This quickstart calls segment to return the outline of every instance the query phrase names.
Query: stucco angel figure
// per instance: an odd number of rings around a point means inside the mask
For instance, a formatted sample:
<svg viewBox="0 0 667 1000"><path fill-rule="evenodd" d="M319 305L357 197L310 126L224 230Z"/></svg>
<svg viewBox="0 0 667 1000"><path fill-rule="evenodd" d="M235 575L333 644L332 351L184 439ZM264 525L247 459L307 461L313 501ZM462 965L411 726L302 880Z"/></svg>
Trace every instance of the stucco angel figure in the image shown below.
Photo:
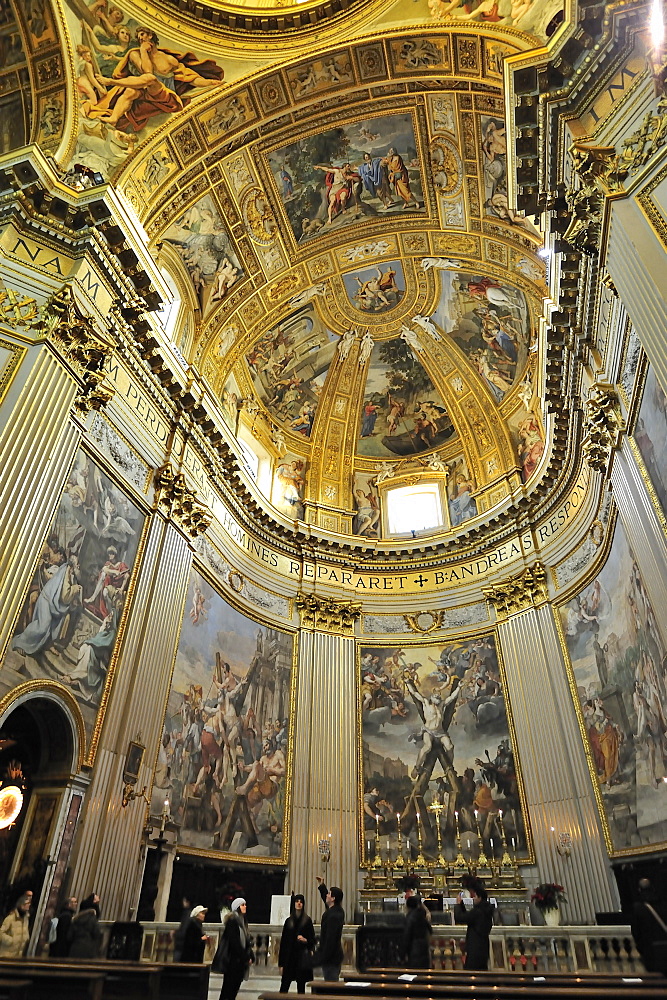
<svg viewBox="0 0 667 1000"><path fill-rule="evenodd" d="M375 466L376 473L375 482L376 486L391 478L395 475L396 463L391 463L384 461Z"/></svg>
<svg viewBox="0 0 667 1000"><path fill-rule="evenodd" d="M421 260L422 269L426 271L432 268L441 269L458 269L464 266L461 261L443 257L426 257Z"/></svg>
<svg viewBox="0 0 667 1000"><path fill-rule="evenodd" d="M424 463L428 469L435 472L444 473L448 471L446 465L437 452L428 457L430 458Z"/></svg>
<svg viewBox="0 0 667 1000"><path fill-rule="evenodd" d="M529 376L526 376L525 380L521 383L518 394L526 409L529 410L531 409L530 405L533 397L534 389L532 382Z"/></svg>
<svg viewBox="0 0 667 1000"><path fill-rule="evenodd" d="M405 325L401 325L400 338L416 353L423 353L424 349L420 342L416 333Z"/></svg>
<svg viewBox="0 0 667 1000"><path fill-rule="evenodd" d="M344 333L341 337L338 344L338 357L341 362L347 360L353 345L358 335L358 332L356 328L351 328Z"/></svg>
<svg viewBox="0 0 667 1000"><path fill-rule="evenodd" d="M370 357L374 346L374 342L368 329L360 341L359 360L359 365L364 366Z"/></svg>
<svg viewBox="0 0 667 1000"><path fill-rule="evenodd" d="M289 305L292 307L301 307L318 296L324 296L326 292L326 282L320 282L303 291L292 297L289 301Z"/></svg>
<svg viewBox="0 0 667 1000"><path fill-rule="evenodd" d="M273 427L271 434L271 439L276 448L279 456L281 457L287 453L287 444L282 429L279 427Z"/></svg>
<svg viewBox="0 0 667 1000"><path fill-rule="evenodd" d="M413 316L411 322L419 326L436 341L441 341L442 338L434 324L429 317L417 314L418 315Z"/></svg>

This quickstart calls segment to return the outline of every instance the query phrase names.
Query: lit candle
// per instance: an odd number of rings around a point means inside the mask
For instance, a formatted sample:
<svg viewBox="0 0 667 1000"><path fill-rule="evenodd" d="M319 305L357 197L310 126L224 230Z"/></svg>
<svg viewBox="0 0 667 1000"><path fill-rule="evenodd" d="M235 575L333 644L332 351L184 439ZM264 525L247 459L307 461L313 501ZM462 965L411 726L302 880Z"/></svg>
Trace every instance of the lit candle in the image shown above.
<svg viewBox="0 0 667 1000"><path fill-rule="evenodd" d="M513 850L514 852L516 848L515 845L515 838L513 837L512 836L511 841Z"/></svg>
<svg viewBox="0 0 667 1000"><path fill-rule="evenodd" d="M400 811L397 815L397 824L398 840L399 852L402 846L401 829L401 816Z"/></svg>
<svg viewBox="0 0 667 1000"><path fill-rule="evenodd" d="M490 846L492 853L494 850L494 843L493 838L490 838Z"/></svg>
<svg viewBox="0 0 667 1000"><path fill-rule="evenodd" d="M390 850L390 842L388 838L386 844L387 849L388 853Z"/></svg>
<svg viewBox="0 0 667 1000"><path fill-rule="evenodd" d="M368 853L370 856L371 850L371 841L369 840L368 839L367 844Z"/></svg>

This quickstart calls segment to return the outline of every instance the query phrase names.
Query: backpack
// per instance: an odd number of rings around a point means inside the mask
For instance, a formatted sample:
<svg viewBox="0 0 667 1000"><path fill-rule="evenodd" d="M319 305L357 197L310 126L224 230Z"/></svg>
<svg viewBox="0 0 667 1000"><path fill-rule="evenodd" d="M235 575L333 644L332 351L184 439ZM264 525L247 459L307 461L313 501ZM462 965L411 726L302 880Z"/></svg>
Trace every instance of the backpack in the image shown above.
<svg viewBox="0 0 667 1000"><path fill-rule="evenodd" d="M56 942L57 938L57 929L59 921L58 917L53 917L50 922L47 943L52 944Z"/></svg>

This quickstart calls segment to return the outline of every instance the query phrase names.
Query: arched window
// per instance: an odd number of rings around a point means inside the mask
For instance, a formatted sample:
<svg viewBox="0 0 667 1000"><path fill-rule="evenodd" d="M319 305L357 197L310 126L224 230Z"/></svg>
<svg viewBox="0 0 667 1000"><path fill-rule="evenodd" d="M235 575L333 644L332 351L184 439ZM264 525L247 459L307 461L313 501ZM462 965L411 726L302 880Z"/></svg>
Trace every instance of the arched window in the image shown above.
<svg viewBox="0 0 667 1000"><path fill-rule="evenodd" d="M181 305L181 298L177 288L169 272L165 268L160 268L160 272L171 294L171 298L162 302L160 309L156 311L156 315L162 324L166 335L166 336L175 341L175 329Z"/></svg>
<svg viewBox="0 0 667 1000"><path fill-rule="evenodd" d="M386 492L388 530L391 535L407 535L443 526L443 513L439 486L435 483L421 483L411 486L399 487Z"/></svg>

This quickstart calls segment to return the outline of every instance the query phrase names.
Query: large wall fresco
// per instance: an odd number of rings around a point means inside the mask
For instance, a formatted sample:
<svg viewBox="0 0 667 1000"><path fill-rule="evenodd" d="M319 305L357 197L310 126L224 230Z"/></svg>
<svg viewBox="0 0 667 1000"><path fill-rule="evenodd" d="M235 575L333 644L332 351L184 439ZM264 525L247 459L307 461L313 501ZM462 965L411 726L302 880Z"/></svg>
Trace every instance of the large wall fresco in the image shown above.
<svg viewBox="0 0 667 1000"><path fill-rule="evenodd" d="M411 456L441 445L456 432L440 394L436 389L428 373L406 342L401 337L375 344L371 354L362 404L361 420L357 450L360 455L381 457L394 456Z"/></svg>
<svg viewBox="0 0 667 1000"><path fill-rule="evenodd" d="M4 153L23 146L29 141L30 131L31 96L27 54L25 50L21 33L10 4L3 2L0 6L0 118L0 153Z"/></svg>
<svg viewBox="0 0 667 1000"><path fill-rule="evenodd" d="M642 458L664 515L667 516L667 398L655 375L653 368L649 366L646 377L642 400L634 430L633 436Z"/></svg>
<svg viewBox="0 0 667 1000"><path fill-rule="evenodd" d="M217 852L259 858L284 857L287 804L287 776L291 765L289 732L291 723L293 636L256 623L230 606L196 570L192 571L167 708L153 791L153 810L159 815L165 796L170 799L170 810L178 829L178 845L210 853Z"/></svg>
<svg viewBox="0 0 667 1000"><path fill-rule="evenodd" d="M11 643L0 672L0 698L18 685L32 679L57 680L70 688L81 709L89 741L105 688L135 564L145 518L141 511L89 456L79 450L39 558L39 562L20 612Z"/></svg>
<svg viewBox="0 0 667 1000"><path fill-rule="evenodd" d="M477 369L495 399L500 402L524 370L530 342L530 315L525 296L520 290L487 275L440 270L441 296L432 319L445 330Z"/></svg>
<svg viewBox="0 0 667 1000"><path fill-rule="evenodd" d="M322 322L312 302L307 302L266 333L256 342L246 357L257 393L273 418L288 429L305 437L310 436L320 395L339 340Z"/></svg>
<svg viewBox="0 0 667 1000"><path fill-rule="evenodd" d="M200 303L203 315L225 298L229 290L244 274L243 270L219 210L212 196L207 193L190 207L165 231L163 238L177 250L187 270Z"/></svg>
<svg viewBox="0 0 667 1000"><path fill-rule="evenodd" d="M312 135L272 152L268 158L295 239L301 242L366 218L389 217L407 211L424 211L421 169L413 120L411 114L393 114L344 125Z"/></svg>
<svg viewBox="0 0 667 1000"><path fill-rule="evenodd" d="M619 520L607 562L594 581L559 611L574 675L578 707L587 742L593 779L598 786L614 852L652 847L667 841L667 785L661 780L667 769L667 693L665 681L665 644L639 568Z"/></svg>
<svg viewBox="0 0 667 1000"><path fill-rule="evenodd" d="M468 860L477 858L481 836L487 857L502 857L504 837L511 856L526 860L532 853L522 805L521 786L505 700L504 684L493 633L446 643L405 648L365 645L360 650L363 779L362 808L365 859L374 857L378 827L383 859L389 850L393 861L401 848L404 858L416 857L418 842L416 812L420 813L424 853L428 861L437 856L436 818L429 808L437 798L444 807L440 820L443 849L448 859L457 857L457 812L462 851Z"/></svg>
<svg viewBox="0 0 667 1000"><path fill-rule="evenodd" d="M76 89L80 107L80 126L74 159L107 176L134 151L138 143L170 118L182 111L195 97L221 85L225 71L212 60L173 47L160 38L150 20L140 23L118 4L108 5L97 0L66 0L67 19L75 54Z"/></svg>
<svg viewBox="0 0 667 1000"><path fill-rule="evenodd" d="M406 284L401 262L393 260L382 264L364 268L343 275L344 286L351 303L363 313L381 313L389 311L399 304L405 294Z"/></svg>

